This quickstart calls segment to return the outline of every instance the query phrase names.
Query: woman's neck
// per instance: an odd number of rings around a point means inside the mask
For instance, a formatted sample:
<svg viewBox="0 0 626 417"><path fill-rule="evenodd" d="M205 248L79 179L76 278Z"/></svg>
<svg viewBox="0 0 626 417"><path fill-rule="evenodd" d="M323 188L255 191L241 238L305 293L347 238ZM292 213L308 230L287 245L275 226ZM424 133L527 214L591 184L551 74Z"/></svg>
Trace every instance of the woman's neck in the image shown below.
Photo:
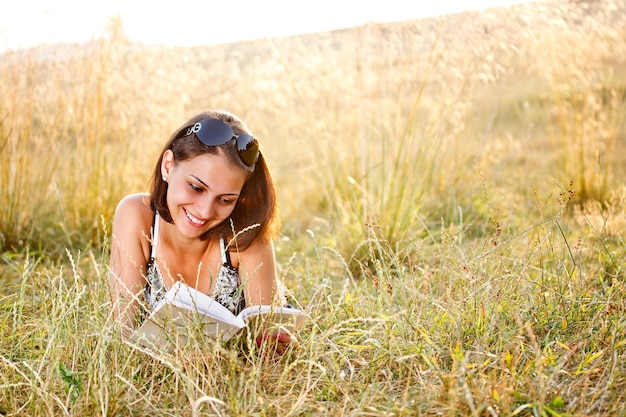
<svg viewBox="0 0 626 417"><path fill-rule="evenodd" d="M162 222L161 225L161 243L170 254L174 255L176 259L191 260L201 260L207 252L211 243L211 239L203 240L196 238L192 238L184 236L177 232L176 226L170 223Z"/></svg>

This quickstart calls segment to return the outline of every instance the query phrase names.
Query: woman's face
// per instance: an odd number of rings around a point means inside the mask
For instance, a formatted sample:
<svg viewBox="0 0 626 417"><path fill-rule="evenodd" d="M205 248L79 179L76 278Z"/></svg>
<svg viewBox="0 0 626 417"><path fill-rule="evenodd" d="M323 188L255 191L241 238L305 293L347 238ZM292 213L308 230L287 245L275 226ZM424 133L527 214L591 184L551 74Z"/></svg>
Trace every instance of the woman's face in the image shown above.
<svg viewBox="0 0 626 417"><path fill-rule="evenodd" d="M172 152L168 149L163 156L162 173L168 182L167 203L173 222L182 234L189 237L198 237L219 224L230 216L236 204L245 181L245 174L231 164L223 154L203 154L186 161L174 161Z"/></svg>

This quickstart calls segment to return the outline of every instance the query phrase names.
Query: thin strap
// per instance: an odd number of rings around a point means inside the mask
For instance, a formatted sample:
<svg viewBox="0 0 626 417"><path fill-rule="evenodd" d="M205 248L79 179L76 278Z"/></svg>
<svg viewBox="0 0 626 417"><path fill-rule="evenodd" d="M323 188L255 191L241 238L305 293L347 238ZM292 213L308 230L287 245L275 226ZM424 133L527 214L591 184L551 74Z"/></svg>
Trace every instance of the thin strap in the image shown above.
<svg viewBox="0 0 626 417"><path fill-rule="evenodd" d="M151 252L150 256L153 260L156 256L156 254L159 236L159 228L160 220L159 222L160 217L158 212L156 212L153 219L153 225L151 248Z"/></svg>
<svg viewBox="0 0 626 417"><path fill-rule="evenodd" d="M230 256L229 252L226 247L224 238L220 238L220 247L222 259L222 264L225 265L232 267Z"/></svg>

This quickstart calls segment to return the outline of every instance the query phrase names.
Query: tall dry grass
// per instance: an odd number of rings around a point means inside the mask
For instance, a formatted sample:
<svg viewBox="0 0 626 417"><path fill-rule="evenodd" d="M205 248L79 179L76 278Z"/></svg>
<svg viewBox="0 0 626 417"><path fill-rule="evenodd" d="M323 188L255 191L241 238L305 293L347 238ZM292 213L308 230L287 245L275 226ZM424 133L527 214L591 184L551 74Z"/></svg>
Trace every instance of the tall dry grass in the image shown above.
<svg viewBox="0 0 626 417"><path fill-rule="evenodd" d="M626 381L625 260L626 192L624 181L626 5L621 1L547 2L389 25L372 24L350 30L198 48L165 48L134 44L125 37L120 21L113 21L104 36L86 45L48 46L5 53L0 61L0 245L2 249L0 311L0 415L624 415ZM119 339L109 316L106 271L110 221L117 200L127 193L144 190L156 156L171 130L194 113L212 107L226 108L242 116L260 139L279 187L283 233L276 243L280 274L293 296L313 317L300 335L298 348L282 359L215 343L200 353L190 347L170 354L149 354Z"/></svg>

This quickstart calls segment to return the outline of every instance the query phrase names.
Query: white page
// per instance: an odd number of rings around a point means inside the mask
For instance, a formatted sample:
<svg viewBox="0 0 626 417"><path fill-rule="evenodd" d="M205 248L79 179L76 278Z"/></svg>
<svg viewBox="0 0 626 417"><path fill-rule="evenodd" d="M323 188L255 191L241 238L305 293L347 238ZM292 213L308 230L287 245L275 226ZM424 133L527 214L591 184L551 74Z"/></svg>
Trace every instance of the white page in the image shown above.
<svg viewBox="0 0 626 417"><path fill-rule="evenodd" d="M205 294L200 292L184 283L178 280L165 295L163 299L159 302L155 308L155 313L163 304L170 303L175 306L181 307L189 310L196 311L203 315L211 317L241 328L246 325L241 318L235 316L226 308L212 298Z"/></svg>

